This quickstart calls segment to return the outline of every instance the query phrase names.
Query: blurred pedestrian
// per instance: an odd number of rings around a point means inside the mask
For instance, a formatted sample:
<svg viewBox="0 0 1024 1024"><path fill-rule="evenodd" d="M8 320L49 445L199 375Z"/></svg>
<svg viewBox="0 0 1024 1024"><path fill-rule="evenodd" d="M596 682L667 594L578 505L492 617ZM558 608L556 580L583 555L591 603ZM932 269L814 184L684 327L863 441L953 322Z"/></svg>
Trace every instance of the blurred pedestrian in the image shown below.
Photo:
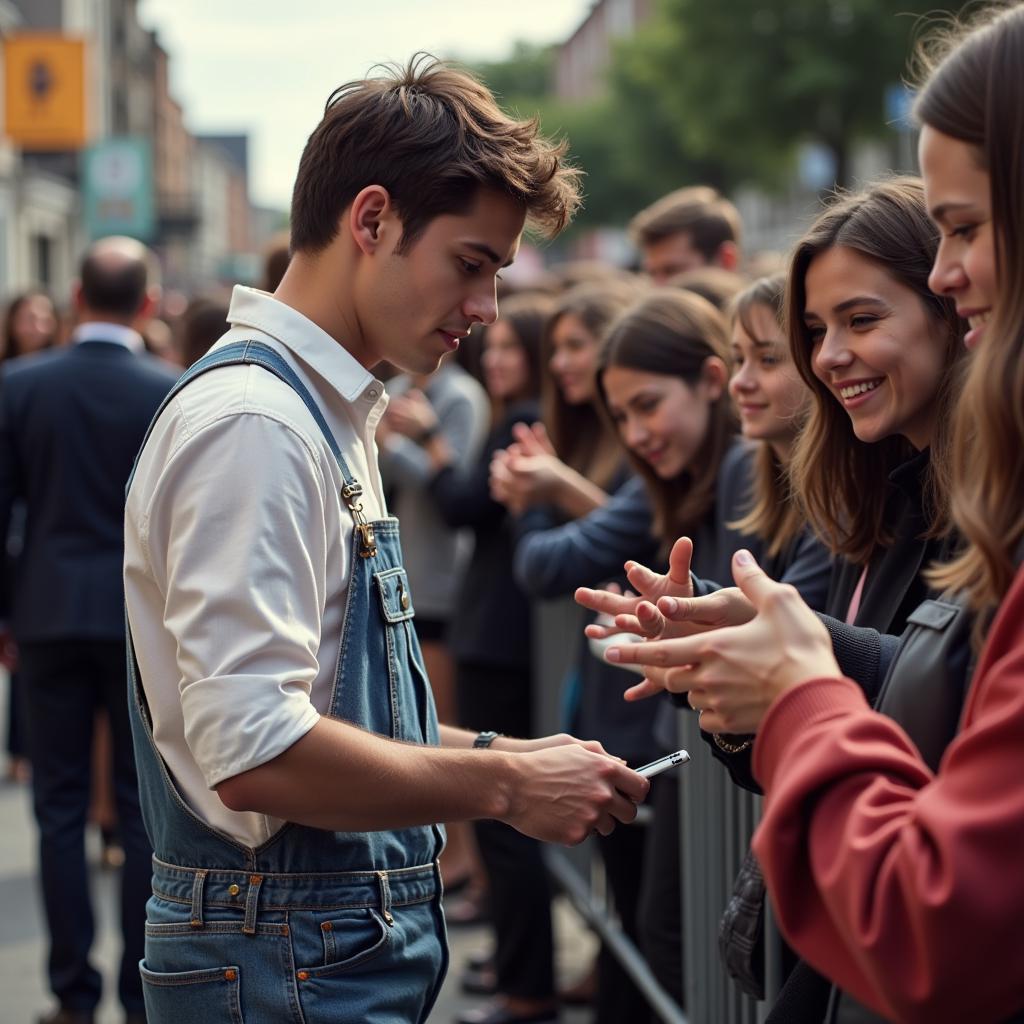
<svg viewBox="0 0 1024 1024"><path fill-rule="evenodd" d="M7 360L51 347L57 342L59 324L54 303L45 291L34 289L21 293L9 302L4 319L1 359Z"/></svg>
<svg viewBox="0 0 1024 1024"><path fill-rule="evenodd" d="M707 186L693 186L677 190L664 196L634 216L629 226L630 234L641 255L642 268L655 284L662 285L684 272L711 265L732 271L737 269L740 259L741 221L735 206L714 189Z"/></svg>
<svg viewBox="0 0 1024 1024"><path fill-rule="evenodd" d="M40 290L28 290L10 300L5 314L0 361L4 362L51 347L56 343L59 325L54 305L48 294ZM9 671L7 733L6 747L9 759L5 777L10 781L24 782L29 780L30 765L27 746L23 684L17 669L17 649L15 639L9 628L11 590L6 585L0 595L0 612L4 625L0 632L0 663ZM9 562L20 552L24 537L24 505L19 501L12 511L4 549L0 556Z"/></svg>
<svg viewBox="0 0 1024 1024"><path fill-rule="evenodd" d="M177 375L145 353L136 327L154 305L158 292L152 255L138 241L109 237L94 244L85 255L73 297L79 320L70 346L4 366L0 410L0 532L6 531L13 502L23 499L26 512L25 542L12 580L13 632L17 638L27 701L34 810L38 827L42 892L49 937L49 985L60 1006L40 1019L48 1024L88 1024L101 997L101 976L88 959L95 934L84 851L84 833L89 803L94 716L103 707L111 724L117 811L125 857L121 880L122 957L118 989L129 1022L145 1020L138 966L142 953L145 902L149 894L150 850L141 819L127 708L122 584L124 487L147 424Z"/></svg>
<svg viewBox="0 0 1024 1024"><path fill-rule="evenodd" d="M220 299L200 296L190 301L180 321L176 347L182 367L186 369L198 361L227 330L228 304Z"/></svg>

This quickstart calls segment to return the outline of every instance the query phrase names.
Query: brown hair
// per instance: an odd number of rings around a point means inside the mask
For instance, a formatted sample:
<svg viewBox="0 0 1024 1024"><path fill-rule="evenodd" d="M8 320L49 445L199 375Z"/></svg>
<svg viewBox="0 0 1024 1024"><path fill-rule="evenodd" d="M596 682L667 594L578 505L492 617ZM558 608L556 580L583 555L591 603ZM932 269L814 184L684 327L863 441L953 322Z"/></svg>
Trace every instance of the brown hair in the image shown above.
<svg viewBox="0 0 1024 1024"><path fill-rule="evenodd" d="M528 378L525 398L536 399L540 397L542 372L541 354L544 329L553 308L552 299L540 293L521 293L510 297L502 304L500 318L511 330L524 352L527 363ZM492 421L497 421L506 411L503 404L492 398ZM486 329L481 336L481 352L486 334Z"/></svg>
<svg viewBox="0 0 1024 1024"><path fill-rule="evenodd" d="M610 366L621 366L661 375L678 377L691 387L700 381L708 357L717 357L728 365L728 335L724 318L709 302L690 292L659 287L620 315L609 328L601 357L598 378L598 391L604 413L610 416L602 378ZM662 480L645 461L630 453L630 461L646 483L654 514L654 532L667 548L679 535L696 530L714 505L719 467L736 429L730 401L724 389L722 395L713 403L707 433L690 464L673 480Z"/></svg>
<svg viewBox="0 0 1024 1024"><path fill-rule="evenodd" d="M999 294L983 342L973 354L954 424L952 515L969 546L952 562L931 571L929 581L941 589L963 592L983 623L1004 597L1015 575L1015 552L1024 535L1024 296L1019 283L1024 279L1024 193L1021 186L1021 154L1024 149L1024 89L1019 71L1024 60L1024 8L1018 6L994 15L990 13L936 64L933 53L931 74L914 107L920 122L976 148L979 163L988 173Z"/></svg>
<svg viewBox="0 0 1024 1024"><path fill-rule="evenodd" d="M553 334L558 323L567 315L575 316L599 344L610 323L635 301L642 286L635 282L620 282L610 278L605 282L580 285L566 293L558 302L545 328L542 355L544 369L542 391L543 399L542 418L559 458L598 486L607 490L623 463L623 455L615 430L594 403L568 404L549 369L553 350Z"/></svg>
<svg viewBox="0 0 1024 1024"><path fill-rule="evenodd" d="M471 75L425 54L416 54L404 68L384 66L381 76L350 82L337 89L329 98L323 119L308 140L301 159L291 204L291 251L319 252L335 239L342 214L364 187L375 184L386 188L404 226L400 251L407 251L431 220L442 214L463 213L470 208L480 188L492 188L522 205L532 226L553 237L568 223L579 202L579 172L562 162L567 146L541 137L537 118L520 122L501 112L490 92Z"/></svg>
<svg viewBox="0 0 1024 1024"><path fill-rule="evenodd" d="M198 296L190 301L179 323L179 352L182 365L186 369L199 360L230 327L228 321L229 307L227 303L217 298Z"/></svg>
<svg viewBox="0 0 1024 1024"><path fill-rule="evenodd" d="M882 267L892 278L915 293L935 326L936 342L944 347L945 370L935 394L936 426L924 489L926 514L930 523L927 536L943 536L949 528L950 419L959 393L963 327L952 302L929 291L928 278L937 249L937 230L927 216L921 181L911 177L893 177L857 193L837 196L798 243L791 258L786 299L787 332L794 364L811 391L813 403L807 424L795 444L790 470L795 489L810 525L832 551L858 564L865 564L877 548L893 542L886 519L887 475L914 453L911 444L901 437L891 437L865 444L855 436L850 418L812 368L812 341L804 319L806 303L805 280L810 263L821 253L841 245Z"/></svg>
<svg viewBox="0 0 1024 1024"><path fill-rule="evenodd" d="M739 243L741 235L741 221L735 206L709 186L691 186L671 192L634 216L629 225L629 232L635 244L641 248L677 234L688 234L694 247L709 261L713 259L723 243L730 241Z"/></svg>
<svg viewBox="0 0 1024 1024"><path fill-rule="evenodd" d="M788 466L783 464L770 444L761 441L754 456L753 474L749 509L742 517L728 525L744 534L753 535L765 542L767 555L775 557L802 532L806 524L801 509L791 493ZM732 325L739 323L751 339L757 336L750 319L753 307L760 306L770 310L783 332L784 303L786 276L782 273L758 279L734 297L729 310Z"/></svg>
<svg viewBox="0 0 1024 1024"><path fill-rule="evenodd" d="M22 292L11 299L5 311L3 321L2 344L0 348L0 362L15 358L24 353L19 350L19 344L14 335L14 321L19 311L32 298L43 298L49 303L54 316L55 327L52 335L43 347L48 348L56 345L59 328L59 320L52 300L46 291L36 288Z"/></svg>
<svg viewBox="0 0 1024 1024"><path fill-rule="evenodd" d="M696 293L707 300L719 310L724 312L738 293L743 290L747 283L747 279L737 273L715 265L707 265L685 271L674 276L667 282L670 287L676 287Z"/></svg>

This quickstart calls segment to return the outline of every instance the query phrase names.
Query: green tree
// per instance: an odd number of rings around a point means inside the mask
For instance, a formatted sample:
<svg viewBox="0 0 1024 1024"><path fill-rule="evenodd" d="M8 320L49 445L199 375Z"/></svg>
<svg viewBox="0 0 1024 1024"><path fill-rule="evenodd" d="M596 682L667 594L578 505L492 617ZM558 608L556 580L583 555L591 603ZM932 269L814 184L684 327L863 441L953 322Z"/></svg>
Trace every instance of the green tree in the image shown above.
<svg viewBox="0 0 1024 1024"><path fill-rule="evenodd" d="M538 116L545 132L568 140L570 160L587 174L584 180L585 203L571 231L602 225L620 225L659 195L678 186L688 172L701 176L680 148L679 141L662 110L647 101L646 83L636 84L627 76L621 76L620 88L609 88L599 98L583 103L561 102L552 96L555 47L538 47L519 42L506 60L471 64L471 69L490 87L504 109L523 117Z"/></svg>
<svg viewBox="0 0 1024 1024"><path fill-rule="evenodd" d="M505 107L512 103L527 103L539 101L550 94L554 66L555 46L539 46L522 41L516 41L509 57L498 61L473 63L468 65L475 74L482 79Z"/></svg>
<svg viewBox="0 0 1024 1024"><path fill-rule="evenodd" d="M623 89L623 79L645 89L649 102L661 108L683 151L717 171L720 185L747 180L776 181L788 167L795 144L810 138L824 143L835 155L837 182L848 183L850 147L857 138L884 135L884 91L904 75L921 15L959 7L927 0L818 0L731 0L726 5L702 0L662 0L657 14L623 47L613 80Z"/></svg>

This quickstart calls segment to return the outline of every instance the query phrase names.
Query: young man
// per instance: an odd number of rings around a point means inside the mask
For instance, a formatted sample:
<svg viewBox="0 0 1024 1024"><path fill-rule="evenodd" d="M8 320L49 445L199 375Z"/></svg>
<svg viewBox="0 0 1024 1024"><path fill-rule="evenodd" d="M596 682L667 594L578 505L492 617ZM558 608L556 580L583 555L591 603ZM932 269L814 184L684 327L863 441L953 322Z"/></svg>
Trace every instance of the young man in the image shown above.
<svg viewBox="0 0 1024 1024"><path fill-rule="evenodd" d="M739 214L735 207L714 189L706 186L694 186L677 190L664 196L635 216L629 226L630 235L641 254L642 270L658 285L667 284L673 277L701 267L716 266L733 272L738 267L741 226Z"/></svg>
<svg viewBox="0 0 1024 1024"><path fill-rule="evenodd" d="M494 322L496 272L514 259L526 216L550 234L564 226L577 202L576 177L531 123L510 121L475 80L433 61L421 60L390 76L349 84L336 92L303 154L292 201L292 261L274 296L237 288L229 317L232 328L189 375L154 424L130 487L126 523L126 596L134 653L134 721L144 810L156 855L143 975L150 1024L184 1020L422 1022L434 1002L446 965L436 861L443 837L435 822L494 816L539 839L572 843L631 819L648 783L598 747L563 736L527 741L438 727L411 622L415 606L400 559L397 521L386 518L372 434L387 401L368 369L384 359L411 373L429 373L475 324Z"/></svg>

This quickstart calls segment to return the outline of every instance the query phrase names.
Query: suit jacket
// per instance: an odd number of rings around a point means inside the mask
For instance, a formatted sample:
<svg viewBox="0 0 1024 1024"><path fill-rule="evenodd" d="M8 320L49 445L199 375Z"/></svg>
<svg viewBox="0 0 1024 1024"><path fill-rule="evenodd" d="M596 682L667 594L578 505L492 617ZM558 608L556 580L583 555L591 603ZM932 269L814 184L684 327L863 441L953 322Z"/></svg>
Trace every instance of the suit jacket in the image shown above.
<svg viewBox="0 0 1024 1024"><path fill-rule="evenodd" d="M64 639L120 639L124 636L123 559L123 525L126 483L150 421L178 375L174 369L146 354L139 355L114 342L90 341L15 360L6 365L0 378L0 537L6 537L13 503L23 500L26 514L24 543L14 566L2 566L12 605L11 625L16 641L26 643Z"/></svg>

